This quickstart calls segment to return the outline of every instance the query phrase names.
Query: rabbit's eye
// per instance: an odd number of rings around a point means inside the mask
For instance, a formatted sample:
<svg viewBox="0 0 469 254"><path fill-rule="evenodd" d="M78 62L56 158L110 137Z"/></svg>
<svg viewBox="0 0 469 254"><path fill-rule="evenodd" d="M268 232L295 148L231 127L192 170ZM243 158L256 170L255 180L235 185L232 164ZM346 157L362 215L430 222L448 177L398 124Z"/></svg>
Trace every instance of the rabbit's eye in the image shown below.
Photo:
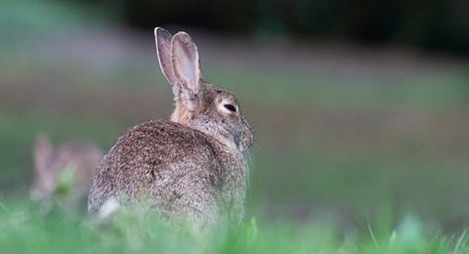
<svg viewBox="0 0 469 254"><path fill-rule="evenodd" d="M230 104L224 104L223 106L230 111L235 112L236 112L236 107Z"/></svg>

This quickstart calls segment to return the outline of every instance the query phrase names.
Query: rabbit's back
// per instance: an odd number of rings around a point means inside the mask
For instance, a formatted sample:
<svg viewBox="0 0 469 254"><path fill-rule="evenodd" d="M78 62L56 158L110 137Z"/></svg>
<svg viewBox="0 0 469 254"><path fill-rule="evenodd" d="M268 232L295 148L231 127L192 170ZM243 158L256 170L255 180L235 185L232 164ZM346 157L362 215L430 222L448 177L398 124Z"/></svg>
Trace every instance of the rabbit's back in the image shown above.
<svg viewBox="0 0 469 254"><path fill-rule="evenodd" d="M128 203L132 203L145 200L160 213L166 217L186 219L194 217L216 217L221 211L226 209L225 204L241 203L244 198L244 163L241 163L243 155L234 153L215 139L201 132L174 122L151 120L134 127L122 135L104 158L97 170L89 198L89 213L96 213L107 199L113 197ZM225 180L230 180L230 186L224 184ZM243 211L239 211L241 217Z"/></svg>

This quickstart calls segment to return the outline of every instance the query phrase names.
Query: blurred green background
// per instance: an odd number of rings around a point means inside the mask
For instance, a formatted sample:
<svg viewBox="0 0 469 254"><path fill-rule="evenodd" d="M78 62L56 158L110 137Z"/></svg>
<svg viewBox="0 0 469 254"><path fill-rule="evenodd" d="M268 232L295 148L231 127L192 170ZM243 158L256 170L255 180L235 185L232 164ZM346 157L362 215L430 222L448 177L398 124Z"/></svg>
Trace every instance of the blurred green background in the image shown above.
<svg viewBox="0 0 469 254"><path fill-rule="evenodd" d="M345 229L362 227L386 217L393 223L409 213L418 214L428 225L455 232L469 225L469 27L467 1L410 1L399 3L391 1L290 1L167 1L59 1L3 0L0 7L0 199L26 199L32 175L31 146L38 131L48 132L56 144L73 137L90 138L108 150L124 130L144 120L169 117L172 109L172 94L157 65L152 27L162 26L174 33L183 29L192 35L199 48L204 75L207 80L234 92L240 100L243 112L255 129L256 142L253 150L247 205L247 217L255 216L260 220L327 221Z"/></svg>

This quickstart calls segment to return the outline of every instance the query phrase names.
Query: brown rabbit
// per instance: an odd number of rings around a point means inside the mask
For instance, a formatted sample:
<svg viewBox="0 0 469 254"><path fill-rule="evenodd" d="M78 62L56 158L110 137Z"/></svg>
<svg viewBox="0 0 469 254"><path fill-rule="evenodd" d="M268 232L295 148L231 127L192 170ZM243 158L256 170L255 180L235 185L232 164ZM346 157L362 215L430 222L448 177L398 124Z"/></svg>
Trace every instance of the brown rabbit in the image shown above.
<svg viewBox="0 0 469 254"><path fill-rule="evenodd" d="M244 202L248 173L248 154L253 141L253 135L249 126L240 111L237 98L232 94L202 80L197 49L190 36L184 32L179 32L173 36L167 31L158 27L155 30L157 54L161 69L165 77L171 85L174 95L175 109L169 120L151 120L140 124L130 129L120 137L104 158L97 170L88 200L88 212L95 215L108 200L118 200L119 204L132 207L141 202L157 214L173 221L188 222L197 226L212 225L223 219L240 221L244 212Z"/></svg>
<svg viewBox="0 0 469 254"><path fill-rule="evenodd" d="M95 170L103 156L103 152L94 144L88 141L80 140L75 140L64 143L55 149L45 134L38 134L33 149L34 170L35 176L30 191L30 196L33 201L47 202L51 201L57 188L58 178L63 171L68 168L74 171L74 182L70 189L70 193L64 198L65 203L72 205L76 205L81 202L85 201L91 185L93 175Z"/></svg>

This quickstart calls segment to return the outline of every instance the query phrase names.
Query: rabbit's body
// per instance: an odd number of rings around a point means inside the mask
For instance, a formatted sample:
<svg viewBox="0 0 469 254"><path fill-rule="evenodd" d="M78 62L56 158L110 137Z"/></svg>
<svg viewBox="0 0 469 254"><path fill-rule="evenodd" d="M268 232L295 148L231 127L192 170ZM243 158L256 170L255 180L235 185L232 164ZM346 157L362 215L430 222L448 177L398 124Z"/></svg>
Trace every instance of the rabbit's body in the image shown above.
<svg viewBox="0 0 469 254"><path fill-rule="evenodd" d="M105 203L109 200L117 200L121 204L132 207L140 203L149 207L158 214L171 220L193 223L200 226L213 224L224 219L240 221L244 212L243 204L246 190L248 169L248 154L253 138L251 130L241 113L235 96L202 80L199 67L197 48L187 33L181 32L172 37L165 29L157 28L155 32L159 62L163 73L172 86L176 105L170 121L152 120L142 123L130 129L122 135L104 158L97 170L88 200L89 204L88 209L91 214L98 214Z"/></svg>
<svg viewBox="0 0 469 254"><path fill-rule="evenodd" d="M34 169L35 175L33 183L30 190L31 199L39 201L47 202L51 200L57 190L60 174L65 170L73 170L73 186L69 186L71 191L64 196L64 202L70 205L76 205L81 202L85 201L91 185L95 169L99 164L103 157L103 153L99 147L90 141L75 139L77 140L71 140L62 144L55 149L46 136L43 134L38 136L34 149Z"/></svg>
<svg viewBox="0 0 469 254"><path fill-rule="evenodd" d="M148 204L156 209L163 216L180 220L193 219L212 224L219 214L227 214L232 218L240 219L243 214L243 203L246 180L245 161L242 154L221 143L216 139L201 132L173 122L163 121L149 121L136 126L121 136L115 145L104 159L100 168L101 173L96 176L94 189L100 189L90 197L89 206L90 212L94 213L98 211L102 203L112 196L117 197L125 202L138 202L148 198ZM113 184L109 185L110 180Z"/></svg>

